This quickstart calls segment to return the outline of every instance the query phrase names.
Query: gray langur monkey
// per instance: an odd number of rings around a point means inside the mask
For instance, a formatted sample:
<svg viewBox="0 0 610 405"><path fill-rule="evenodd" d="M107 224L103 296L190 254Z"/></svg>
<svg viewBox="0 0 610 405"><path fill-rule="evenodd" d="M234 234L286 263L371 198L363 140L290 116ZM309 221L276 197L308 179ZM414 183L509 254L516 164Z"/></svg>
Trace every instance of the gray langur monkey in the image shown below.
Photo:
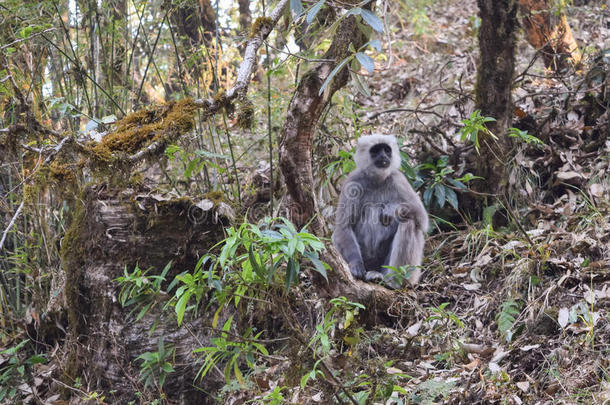
<svg viewBox="0 0 610 405"><path fill-rule="evenodd" d="M400 154L396 138L390 135L375 134L360 137L355 156L356 169L347 177L342 188L336 213L336 225L331 239L347 263L353 276L366 281L381 280L390 288L399 288L400 284L393 276L393 271L383 266L391 266L396 268L407 265L421 266L424 244L424 236L428 226L428 215L420 199L399 169L401 164ZM409 278L410 284L415 285L420 281L421 269L415 268Z"/></svg>

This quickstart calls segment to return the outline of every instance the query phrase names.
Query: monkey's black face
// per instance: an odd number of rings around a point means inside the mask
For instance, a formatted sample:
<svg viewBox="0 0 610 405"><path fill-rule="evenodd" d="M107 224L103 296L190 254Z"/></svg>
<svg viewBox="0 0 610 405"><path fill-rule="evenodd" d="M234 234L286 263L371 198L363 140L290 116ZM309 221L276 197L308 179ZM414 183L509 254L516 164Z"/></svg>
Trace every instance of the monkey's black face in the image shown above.
<svg viewBox="0 0 610 405"><path fill-rule="evenodd" d="M370 150L371 159L376 167L380 169L385 169L389 167L391 163L392 159L392 150L390 146L385 143L380 143L373 146Z"/></svg>

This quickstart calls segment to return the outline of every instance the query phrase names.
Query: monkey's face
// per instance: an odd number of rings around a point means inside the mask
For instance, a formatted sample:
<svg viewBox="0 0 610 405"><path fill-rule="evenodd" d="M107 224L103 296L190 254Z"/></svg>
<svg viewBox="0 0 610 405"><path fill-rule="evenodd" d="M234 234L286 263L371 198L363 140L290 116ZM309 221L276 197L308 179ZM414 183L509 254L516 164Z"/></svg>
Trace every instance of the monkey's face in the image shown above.
<svg viewBox="0 0 610 405"><path fill-rule="evenodd" d="M385 143L379 143L370 148L370 156L372 161L376 168L382 169L386 169L390 166L392 159L392 150L390 146Z"/></svg>

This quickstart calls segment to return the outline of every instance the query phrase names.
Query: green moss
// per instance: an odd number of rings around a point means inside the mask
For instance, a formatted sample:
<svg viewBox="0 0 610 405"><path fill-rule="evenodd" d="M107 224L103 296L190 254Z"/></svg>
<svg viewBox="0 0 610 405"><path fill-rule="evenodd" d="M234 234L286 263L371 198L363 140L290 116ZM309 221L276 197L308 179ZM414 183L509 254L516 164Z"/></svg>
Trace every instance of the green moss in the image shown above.
<svg viewBox="0 0 610 405"><path fill-rule="evenodd" d="M194 114L198 107L192 99L188 98L178 101L171 101L165 104L143 109L132 113L116 123L116 127L114 131L103 138L99 143L89 144L88 149L96 160L104 162L111 161L115 152L124 152L131 155L146 147L153 142L165 139L169 135L181 134L190 131L194 125Z"/></svg>
<svg viewBox="0 0 610 405"><path fill-rule="evenodd" d="M221 191L210 191L204 195L204 199L205 198L213 202L215 207L216 206L221 202L227 202L226 198L223 192Z"/></svg>
<svg viewBox="0 0 610 405"><path fill-rule="evenodd" d="M80 295L79 287L80 287L84 262L83 258L86 253L84 242L88 237L84 234L87 229L85 222L86 218L86 209L83 203L77 205L70 224L61 243L61 252L62 264L66 276L65 291L65 295L67 303L68 324L73 336L77 336L82 329L80 313L79 308L81 308Z"/></svg>
<svg viewBox="0 0 610 405"><path fill-rule="evenodd" d="M225 91L224 90L220 90L214 97L214 103L220 108L224 109L227 113L227 115L232 116L235 110L235 107L228 98Z"/></svg>
<svg viewBox="0 0 610 405"><path fill-rule="evenodd" d="M253 103L246 97L242 97L244 98L240 98L238 107L237 122L238 126L243 129L248 129L252 127L253 123L254 112L254 108Z"/></svg>
<svg viewBox="0 0 610 405"><path fill-rule="evenodd" d="M253 38L257 36L262 28L264 27L268 27L269 29L273 27L273 20L269 17L258 17L254 22L251 27L251 31L249 37L249 38Z"/></svg>

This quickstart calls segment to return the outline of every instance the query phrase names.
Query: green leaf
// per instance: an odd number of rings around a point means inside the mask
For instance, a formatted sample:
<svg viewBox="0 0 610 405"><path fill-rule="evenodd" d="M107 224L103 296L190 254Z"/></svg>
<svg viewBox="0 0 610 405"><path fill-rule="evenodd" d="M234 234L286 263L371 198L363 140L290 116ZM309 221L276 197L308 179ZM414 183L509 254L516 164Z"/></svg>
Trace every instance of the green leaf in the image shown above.
<svg viewBox="0 0 610 405"><path fill-rule="evenodd" d="M290 5L291 9L295 12L296 15L300 15L303 11L303 6L301 0L290 0Z"/></svg>
<svg viewBox="0 0 610 405"><path fill-rule="evenodd" d="M369 88L365 81L363 81L359 75L351 71L350 70L350 74L352 81L356 87L359 93L366 97L371 97L371 93ZM328 176L331 177L333 176Z"/></svg>
<svg viewBox="0 0 610 405"><path fill-rule="evenodd" d="M371 74L374 72L374 68L375 68L373 59L367 55L361 52L357 52L356 54L356 58L365 69Z"/></svg>
<svg viewBox="0 0 610 405"><path fill-rule="evenodd" d="M253 250L253 243L250 244L248 255L249 253L249 260L252 267L255 273L260 279L264 280L265 278L265 273L264 269L260 264L256 257L257 256L258 256Z"/></svg>
<svg viewBox="0 0 610 405"><path fill-rule="evenodd" d="M424 196L423 194L424 200L424 204L428 207L430 206L431 196L432 198L433 192L435 187L428 187L424 192Z"/></svg>
<svg viewBox="0 0 610 405"><path fill-rule="evenodd" d="M368 10L364 9L362 9L361 14L362 17L366 23L370 26L376 31L382 33L383 31L383 24L380 18L372 12Z"/></svg>
<svg viewBox="0 0 610 405"><path fill-rule="evenodd" d="M286 276L286 289L288 290L293 282L297 279L298 273L298 262L294 261L293 258L290 258L287 265Z"/></svg>
<svg viewBox="0 0 610 405"><path fill-rule="evenodd" d="M457 195L453 189L447 188L446 189L446 199L449 204L456 210L458 209L458 200Z"/></svg>
<svg viewBox="0 0 610 405"><path fill-rule="evenodd" d="M306 21L308 25L312 22L316 15L320 10L323 6L325 4L326 0L320 0L310 8L309 12L307 14Z"/></svg>
<svg viewBox="0 0 610 405"><path fill-rule="evenodd" d="M327 282L328 282L328 278L327 276L326 269L322 261L320 261L316 253L310 252L305 252L304 255L306 257L311 261L314 266L315 271L322 275Z"/></svg>
<svg viewBox="0 0 610 405"><path fill-rule="evenodd" d="M445 186L441 184L438 184L438 185L434 187L435 191L435 195L437 203L440 208L443 208L445 203Z"/></svg>
<svg viewBox="0 0 610 405"><path fill-rule="evenodd" d="M319 96L323 93L325 88L327 87L334 77L349 61L353 59L353 55L351 56L350 56L345 59L332 70L328 77L322 85L319 91Z"/></svg>
<svg viewBox="0 0 610 405"><path fill-rule="evenodd" d="M177 322L179 326L181 325L184 315L186 308L186 306L192 294L191 292L187 290L180 297L176 305L175 310L175 311L177 315Z"/></svg>

